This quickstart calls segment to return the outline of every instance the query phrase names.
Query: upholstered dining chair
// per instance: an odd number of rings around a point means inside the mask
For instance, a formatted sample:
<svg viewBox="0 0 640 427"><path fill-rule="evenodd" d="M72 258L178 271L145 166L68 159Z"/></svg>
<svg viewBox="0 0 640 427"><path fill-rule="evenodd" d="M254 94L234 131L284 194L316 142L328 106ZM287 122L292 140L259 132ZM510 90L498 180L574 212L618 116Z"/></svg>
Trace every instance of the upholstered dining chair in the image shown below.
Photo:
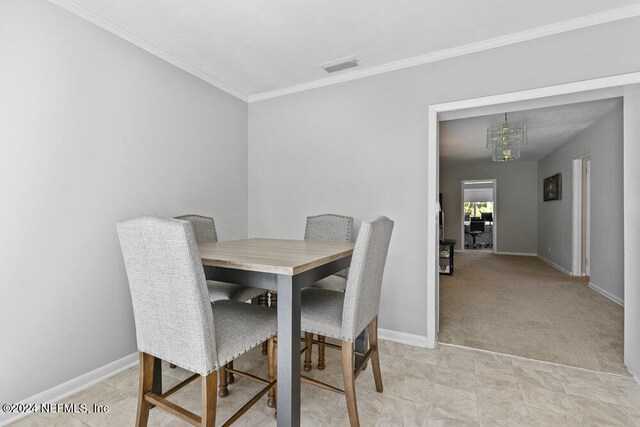
<svg viewBox="0 0 640 427"><path fill-rule="evenodd" d="M319 240L341 242L352 242L353 217L331 214L324 214L307 217L306 222L304 240ZM339 291L344 291L346 286L346 280L348 276L348 268L333 275L316 282L313 286L314 287Z"/></svg>
<svg viewBox="0 0 640 427"><path fill-rule="evenodd" d="M268 306L268 293L263 289L252 287L217 281L207 281L211 301L224 300L245 301L257 298L259 305ZM190 214L174 217L177 219L185 220L190 222L193 228L196 240L198 244L209 243L215 243L218 241L214 218L200 215ZM235 380L233 374L229 374L228 382L232 384ZM228 394L226 390L220 389L220 397L224 397ZM267 345L266 341L263 346L262 353L267 354Z"/></svg>
<svg viewBox="0 0 640 427"><path fill-rule="evenodd" d="M307 240L320 240L342 242L351 242L352 237L353 221L352 217L333 214L321 214L323 215L309 216L306 221L304 239ZM322 279L312 285L313 287L343 292L345 291L348 275L348 268L337 273ZM324 336L318 336L318 357L317 368L321 370L326 369L325 359ZM311 350L305 352L304 370L309 372L312 368L311 357ZM305 342L308 349L311 349L313 340L313 334L305 334Z"/></svg>
<svg viewBox="0 0 640 427"><path fill-rule="evenodd" d="M345 293L310 287L302 291L301 316L301 328L306 333L314 333L320 336L326 336L342 341L340 346L328 343L322 343L327 347L340 349L342 354L342 365L344 384L344 391L303 375L303 381L345 394L350 422L351 426L359 426L356 398L355 380L367 362L371 360L376 390L381 393L383 389L380 367L377 332L377 319L379 308L383 273L394 222L386 217L380 217L370 222L363 222L355 244ZM354 342L364 329L368 327L369 337L369 349L364 353L358 366L354 366Z"/></svg>
<svg viewBox="0 0 640 427"><path fill-rule="evenodd" d="M264 297L266 306L266 296L267 292L263 289L216 281L207 281L208 288L211 301L224 300L245 301L260 297ZM185 220L189 222L193 228L197 244L214 243L218 241L214 218L191 214L189 215L183 215L175 217L176 219Z"/></svg>
<svg viewBox="0 0 640 427"><path fill-rule="evenodd" d="M189 222L169 218L143 217L119 223L117 227L132 298L138 350L140 355L139 384L136 426L147 426L151 404L194 425L214 426L216 415L216 388L219 371L221 384L226 380L225 367L233 359L265 341L271 343L268 348L273 350L273 339L277 329L276 312L265 307L228 300L211 302L193 230ZM154 364L154 357L170 362L195 374L159 396L152 391ZM202 379L202 416L197 415L168 401L167 397L198 377ZM272 374L267 381L235 370L237 374L264 384L260 392L235 413L224 425L232 424L276 384ZM273 373L275 358L274 352L270 350L269 371Z"/></svg>

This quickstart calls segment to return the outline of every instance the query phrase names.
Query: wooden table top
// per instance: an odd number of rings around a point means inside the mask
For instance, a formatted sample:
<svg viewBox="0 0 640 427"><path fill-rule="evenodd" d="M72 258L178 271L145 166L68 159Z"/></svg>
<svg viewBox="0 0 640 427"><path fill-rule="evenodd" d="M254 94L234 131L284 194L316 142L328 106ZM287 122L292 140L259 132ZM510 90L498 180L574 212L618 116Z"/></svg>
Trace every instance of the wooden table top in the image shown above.
<svg viewBox="0 0 640 427"><path fill-rule="evenodd" d="M352 255L354 244L316 240L291 240L254 238L241 240L201 244L199 249L203 265L232 268L251 271L291 275L295 275L339 259Z"/></svg>

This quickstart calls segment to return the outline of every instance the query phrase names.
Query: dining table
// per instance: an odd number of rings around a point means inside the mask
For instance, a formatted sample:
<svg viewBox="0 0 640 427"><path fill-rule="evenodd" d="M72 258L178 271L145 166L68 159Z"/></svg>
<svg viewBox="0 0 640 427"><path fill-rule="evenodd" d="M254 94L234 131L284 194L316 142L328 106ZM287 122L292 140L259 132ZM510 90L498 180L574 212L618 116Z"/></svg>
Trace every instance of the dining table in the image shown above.
<svg viewBox="0 0 640 427"><path fill-rule="evenodd" d="M301 291L321 279L350 267L354 244L317 240L295 240L253 238L248 239L202 244L198 245L206 279L266 289L277 293L277 335L278 343L277 366L277 426L300 426L301 354ZM356 348L363 352L367 345L367 336L363 333L356 342ZM154 392L157 388L161 392L161 373L154 377Z"/></svg>

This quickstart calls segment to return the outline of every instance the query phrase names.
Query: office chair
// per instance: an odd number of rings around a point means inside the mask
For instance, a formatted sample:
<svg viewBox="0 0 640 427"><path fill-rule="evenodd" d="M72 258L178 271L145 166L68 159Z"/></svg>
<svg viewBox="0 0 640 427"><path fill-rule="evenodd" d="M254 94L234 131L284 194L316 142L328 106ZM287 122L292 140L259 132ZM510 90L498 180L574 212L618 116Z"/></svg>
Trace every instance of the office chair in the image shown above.
<svg viewBox="0 0 640 427"><path fill-rule="evenodd" d="M470 223L469 233L471 236L473 240L473 248L475 249L477 246L476 238L480 237L485 231L485 221L483 220L477 221L479 220L472 220Z"/></svg>

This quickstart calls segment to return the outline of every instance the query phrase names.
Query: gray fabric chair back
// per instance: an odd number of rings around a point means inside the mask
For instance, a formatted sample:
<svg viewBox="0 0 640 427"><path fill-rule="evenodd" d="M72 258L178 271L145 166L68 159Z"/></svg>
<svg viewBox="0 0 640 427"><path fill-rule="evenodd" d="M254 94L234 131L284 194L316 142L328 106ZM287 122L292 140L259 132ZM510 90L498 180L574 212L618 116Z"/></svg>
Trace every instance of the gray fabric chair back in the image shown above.
<svg viewBox="0 0 640 427"><path fill-rule="evenodd" d="M138 350L155 356L198 374L205 375L214 370L217 365L217 357L212 309L203 269L194 234L189 222L170 218L143 217L118 223L117 227L132 298L137 338Z"/></svg>
<svg viewBox="0 0 640 427"><path fill-rule="evenodd" d="M331 214L323 214L321 215L307 217L304 240L321 240L341 242L351 242L352 236L353 217ZM349 269L346 269L334 274L347 280L349 272Z"/></svg>
<svg viewBox="0 0 640 427"><path fill-rule="evenodd" d="M189 214L191 215L185 215L174 217L177 219L185 220L190 222L193 228L197 244L210 243L214 243L218 241L214 219L210 217Z"/></svg>
<svg viewBox="0 0 640 427"><path fill-rule="evenodd" d="M370 222L363 222L355 244L344 301L342 325L342 339L349 341L354 341L361 331L365 329L379 311L381 288L384 269L394 222L386 217L382 216Z"/></svg>
<svg viewBox="0 0 640 427"><path fill-rule="evenodd" d="M330 214L319 215L307 217L304 240L321 240L341 242L351 242L353 219L352 217Z"/></svg>

